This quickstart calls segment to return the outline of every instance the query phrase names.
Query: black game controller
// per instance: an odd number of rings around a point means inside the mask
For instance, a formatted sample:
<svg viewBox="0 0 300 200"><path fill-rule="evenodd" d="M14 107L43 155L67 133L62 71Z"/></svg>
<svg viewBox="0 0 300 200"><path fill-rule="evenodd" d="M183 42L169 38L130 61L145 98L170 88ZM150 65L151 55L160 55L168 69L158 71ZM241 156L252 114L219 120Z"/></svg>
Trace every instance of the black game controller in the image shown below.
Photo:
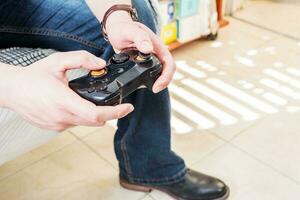
<svg viewBox="0 0 300 200"><path fill-rule="evenodd" d="M152 54L144 54L135 49L129 49L117 54L116 54L109 60L106 68L96 71L91 71L89 74L69 82L69 87L83 98L94 103L99 106L113 106L121 103L123 98L124 98L136 90L141 86L145 86L151 91L154 83L158 78L162 71L162 66L157 57Z"/></svg>

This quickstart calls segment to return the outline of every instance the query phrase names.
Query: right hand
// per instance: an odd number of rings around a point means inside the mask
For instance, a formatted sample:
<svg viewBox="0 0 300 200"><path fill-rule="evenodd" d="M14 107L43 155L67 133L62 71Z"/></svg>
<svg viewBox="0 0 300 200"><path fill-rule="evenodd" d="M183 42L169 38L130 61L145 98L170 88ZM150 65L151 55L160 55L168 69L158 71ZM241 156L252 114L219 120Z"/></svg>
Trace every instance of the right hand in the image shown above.
<svg viewBox="0 0 300 200"><path fill-rule="evenodd" d="M62 131L68 128L76 125L93 126L103 126L106 121L121 118L132 112L134 108L131 104L122 104L114 107L108 106L97 106L79 96L68 87L68 81L66 75L66 71L70 69L80 68L84 68L92 70L100 69L105 67L105 61L89 53L82 51L75 51L77 52L56 53L29 66L24 68L15 67L7 89L6 105L5 106L15 111L28 121L42 128L58 131Z"/></svg>

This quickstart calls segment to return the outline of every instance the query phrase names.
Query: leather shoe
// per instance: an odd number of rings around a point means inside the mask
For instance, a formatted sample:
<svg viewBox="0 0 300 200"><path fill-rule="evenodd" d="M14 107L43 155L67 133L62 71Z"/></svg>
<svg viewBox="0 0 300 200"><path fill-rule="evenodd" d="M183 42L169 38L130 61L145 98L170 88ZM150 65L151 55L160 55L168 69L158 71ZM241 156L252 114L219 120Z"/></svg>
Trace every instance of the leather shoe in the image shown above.
<svg viewBox="0 0 300 200"><path fill-rule="evenodd" d="M229 188L225 184L225 183L218 179L190 169L188 169L187 172L181 181L174 183L166 185L157 185L153 186L140 184L131 183L123 177L120 177L120 185L127 189L138 191L146 192L150 192L153 190L158 190L168 194L177 200L226 200L229 196Z"/></svg>

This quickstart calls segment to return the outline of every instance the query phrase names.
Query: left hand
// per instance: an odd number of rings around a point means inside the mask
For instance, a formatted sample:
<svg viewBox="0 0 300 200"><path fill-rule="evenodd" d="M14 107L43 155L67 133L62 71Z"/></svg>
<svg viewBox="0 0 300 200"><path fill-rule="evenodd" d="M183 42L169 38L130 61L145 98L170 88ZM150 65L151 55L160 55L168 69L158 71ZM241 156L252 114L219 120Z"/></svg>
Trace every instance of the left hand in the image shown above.
<svg viewBox="0 0 300 200"><path fill-rule="evenodd" d="M167 87L170 83L176 70L175 65L173 58L166 45L164 45L160 38L147 27L143 24L138 22L134 22L131 18L128 13L121 11L111 14L109 17L106 24L106 29L109 40L115 51L120 51L123 49L133 47L144 53L154 53L162 63L163 67L162 75L157 80L152 88L153 92L157 93L161 91Z"/></svg>

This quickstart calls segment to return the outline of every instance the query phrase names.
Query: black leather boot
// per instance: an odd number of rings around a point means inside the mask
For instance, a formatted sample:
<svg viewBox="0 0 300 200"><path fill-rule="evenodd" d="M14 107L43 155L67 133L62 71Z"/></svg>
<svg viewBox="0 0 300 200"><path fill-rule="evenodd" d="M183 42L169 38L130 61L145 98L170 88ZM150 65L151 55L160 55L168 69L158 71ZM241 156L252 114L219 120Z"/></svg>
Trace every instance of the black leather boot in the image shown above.
<svg viewBox="0 0 300 200"><path fill-rule="evenodd" d="M229 194L229 188L225 184L225 183L218 179L189 169L183 179L179 182L167 185L152 186L139 184L131 183L123 177L120 177L120 182L121 186L127 189L146 192L150 192L153 190L158 190L164 192L168 194L177 200L224 200L228 198Z"/></svg>

